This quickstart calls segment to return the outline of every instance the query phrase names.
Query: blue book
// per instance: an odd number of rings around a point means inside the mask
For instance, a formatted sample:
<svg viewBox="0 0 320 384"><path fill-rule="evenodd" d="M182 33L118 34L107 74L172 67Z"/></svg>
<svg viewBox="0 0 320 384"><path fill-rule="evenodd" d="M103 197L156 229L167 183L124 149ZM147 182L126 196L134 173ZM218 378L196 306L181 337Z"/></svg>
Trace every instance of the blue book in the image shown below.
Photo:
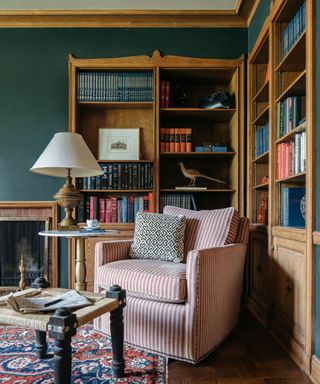
<svg viewBox="0 0 320 384"><path fill-rule="evenodd" d="M122 196L122 222L124 223L128 223L128 211L129 213L128 204L128 196Z"/></svg>
<svg viewBox="0 0 320 384"><path fill-rule="evenodd" d="M300 206L302 198L305 196L305 187L284 187L283 190L283 226L290 227L305 227L305 220L302 215Z"/></svg>

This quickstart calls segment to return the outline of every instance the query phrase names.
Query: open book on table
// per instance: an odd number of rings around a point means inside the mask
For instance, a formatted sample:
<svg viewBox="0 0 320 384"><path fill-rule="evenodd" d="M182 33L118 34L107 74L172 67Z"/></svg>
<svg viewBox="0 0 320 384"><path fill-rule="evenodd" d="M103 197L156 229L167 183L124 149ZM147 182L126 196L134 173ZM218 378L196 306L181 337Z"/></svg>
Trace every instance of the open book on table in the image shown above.
<svg viewBox="0 0 320 384"><path fill-rule="evenodd" d="M11 294L7 297L6 304L12 309L16 311L24 313L41 312L45 312L54 311L60 308L65 307L69 309L73 309L83 307L92 304L91 301L74 290L71 290L67 292L60 295L48 297L18 297Z"/></svg>

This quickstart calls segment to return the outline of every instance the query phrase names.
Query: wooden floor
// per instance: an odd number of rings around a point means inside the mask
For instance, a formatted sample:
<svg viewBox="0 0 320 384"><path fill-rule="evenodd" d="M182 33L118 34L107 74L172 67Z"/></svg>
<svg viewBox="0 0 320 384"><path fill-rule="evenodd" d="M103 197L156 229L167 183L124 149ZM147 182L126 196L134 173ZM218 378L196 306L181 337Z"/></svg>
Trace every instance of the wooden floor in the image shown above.
<svg viewBox="0 0 320 384"><path fill-rule="evenodd" d="M168 384L203 384L207 384L211 383L216 384L301 384L312 383L307 377L289 357L286 353L272 338L268 333L253 317L249 312L245 312L241 317L240 324L235 332L224 344L198 365L194 365L176 361L170 360L168 368Z"/></svg>

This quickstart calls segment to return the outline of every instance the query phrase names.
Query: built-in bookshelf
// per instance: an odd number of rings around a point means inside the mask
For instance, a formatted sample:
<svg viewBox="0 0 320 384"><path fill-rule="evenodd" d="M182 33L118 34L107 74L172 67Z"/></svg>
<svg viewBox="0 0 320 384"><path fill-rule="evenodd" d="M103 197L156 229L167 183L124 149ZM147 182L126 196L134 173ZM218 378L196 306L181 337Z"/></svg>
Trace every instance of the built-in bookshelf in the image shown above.
<svg viewBox="0 0 320 384"><path fill-rule="evenodd" d="M269 47L270 41L269 32L269 28L265 28L249 58L248 63L248 162L249 169L248 176L248 185L249 189L248 200L248 214L252 223L258 224L262 226L268 226L268 221L269 179L269 168L270 154L269 149L270 145L269 141L270 135L270 100L269 96L270 90L270 64Z"/></svg>
<svg viewBox="0 0 320 384"><path fill-rule="evenodd" d="M312 361L314 333L313 312L315 276L313 235L315 219L315 43L315 2L311 0L299 0L295 1L279 0L273 3L269 16L264 25L248 60L248 138L248 216L252 219L248 268L249 277L248 288L248 306L255 315L286 348L294 360L309 373ZM269 141L266 147L263 127L269 122ZM267 210L265 215L258 208ZM263 224L259 222L267 218Z"/></svg>
<svg viewBox="0 0 320 384"><path fill-rule="evenodd" d="M187 203L197 209L208 209L226 207L232 205L238 208L242 205L239 199L241 194L239 187L241 177L238 171L243 158L242 143L240 139L243 128L242 102L241 98L243 83L243 62L239 60L221 61L207 60L199 61L199 66L184 64L182 59L178 66L161 68L159 93L160 107L159 119L160 137L160 173L159 178L160 210L167 201L175 202L181 200L189 190L191 196ZM221 105L217 108L204 107L203 102L210 95L219 93L224 97L229 97L229 104ZM186 169L194 169L209 178L198 177L196 181L196 187L189 188L190 180L184 176L181 167L181 162ZM212 179L224 181L220 183Z"/></svg>

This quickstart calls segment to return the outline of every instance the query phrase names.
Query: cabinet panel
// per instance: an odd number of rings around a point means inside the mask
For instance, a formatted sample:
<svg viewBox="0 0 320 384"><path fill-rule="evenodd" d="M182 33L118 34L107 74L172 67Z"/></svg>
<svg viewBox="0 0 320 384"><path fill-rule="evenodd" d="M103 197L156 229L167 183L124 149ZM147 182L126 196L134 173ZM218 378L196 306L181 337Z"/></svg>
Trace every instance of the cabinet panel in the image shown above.
<svg viewBox="0 0 320 384"><path fill-rule="evenodd" d="M292 338L301 345L305 344L306 284L306 244L297 241L281 238L274 237L274 258L272 267L273 279L273 322L277 334L284 342L288 341Z"/></svg>
<svg viewBox="0 0 320 384"><path fill-rule="evenodd" d="M268 234L265 232L251 231L250 250L250 279L249 306L262 323L266 325L268 320Z"/></svg>

